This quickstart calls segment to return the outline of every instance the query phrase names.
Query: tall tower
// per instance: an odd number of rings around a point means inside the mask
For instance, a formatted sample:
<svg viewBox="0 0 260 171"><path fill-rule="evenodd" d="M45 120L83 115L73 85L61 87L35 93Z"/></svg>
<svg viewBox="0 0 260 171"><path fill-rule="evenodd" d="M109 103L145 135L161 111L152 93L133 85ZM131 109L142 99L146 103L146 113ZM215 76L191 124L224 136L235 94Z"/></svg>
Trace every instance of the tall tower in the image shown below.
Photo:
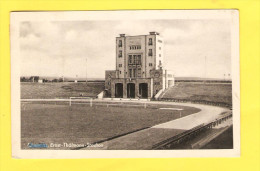
<svg viewBox="0 0 260 171"><path fill-rule="evenodd" d="M164 55L163 50L163 40L158 32L150 32L150 35L145 35L127 36L124 34L120 34L120 36L116 38L116 70L106 71L106 75L105 88L108 95L113 98L152 98L158 93L168 87L168 82L169 78L174 79L172 75L167 71L163 69L163 59Z"/></svg>
<svg viewBox="0 0 260 171"><path fill-rule="evenodd" d="M124 34L120 34L120 37L116 37L116 69L119 73L119 78L150 78L151 70L158 69L163 69L163 40L159 33L155 32L150 32L150 35L127 36Z"/></svg>

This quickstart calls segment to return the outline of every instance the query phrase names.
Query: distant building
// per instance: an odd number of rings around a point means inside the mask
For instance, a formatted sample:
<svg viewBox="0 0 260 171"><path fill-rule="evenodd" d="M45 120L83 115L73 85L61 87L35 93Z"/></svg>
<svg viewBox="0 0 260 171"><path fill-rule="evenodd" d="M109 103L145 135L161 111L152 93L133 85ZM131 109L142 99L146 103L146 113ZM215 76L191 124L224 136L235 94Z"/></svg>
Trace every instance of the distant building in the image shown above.
<svg viewBox="0 0 260 171"><path fill-rule="evenodd" d="M150 32L150 35L127 36L126 37L124 33L119 35L121 36L116 38L116 70L112 70L106 71L105 76L105 86L107 94L114 98L150 98L157 94L160 90L164 90L170 86L174 85L174 77L172 73L164 69L163 64L164 64L163 57L164 57L163 50L163 40L159 33L155 32Z"/></svg>

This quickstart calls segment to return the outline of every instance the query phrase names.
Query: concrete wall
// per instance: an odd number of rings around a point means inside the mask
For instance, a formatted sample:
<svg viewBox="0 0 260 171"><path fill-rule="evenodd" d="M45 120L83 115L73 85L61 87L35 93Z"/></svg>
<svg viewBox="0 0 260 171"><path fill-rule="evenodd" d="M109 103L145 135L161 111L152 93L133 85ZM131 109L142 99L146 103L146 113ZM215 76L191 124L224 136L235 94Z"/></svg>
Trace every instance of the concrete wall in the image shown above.
<svg viewBox="0 0 260 171"><path fill-rule="evenodd" d="M164 89L163 84L163 70L159 69L160 70L154 70L151 72L151 76L153 79L153 95L157 94L161 89Z"/></svg>
<svg viewBox="0 0 260 171"><path fill-rule="evenodd" d="M107 94L106 95L110 96L111 94L111 80L117 78L118 72L115 70L108 70L106 71L105 72L105 89Z"/></svg>
<svg viewBox="0 0 260 171"><path fill-rule="evenodd" d="M166 78L165 81L166 88L170 87L175 85L174 73L172 71L168 70L166 70L165 77Z"/></svg>

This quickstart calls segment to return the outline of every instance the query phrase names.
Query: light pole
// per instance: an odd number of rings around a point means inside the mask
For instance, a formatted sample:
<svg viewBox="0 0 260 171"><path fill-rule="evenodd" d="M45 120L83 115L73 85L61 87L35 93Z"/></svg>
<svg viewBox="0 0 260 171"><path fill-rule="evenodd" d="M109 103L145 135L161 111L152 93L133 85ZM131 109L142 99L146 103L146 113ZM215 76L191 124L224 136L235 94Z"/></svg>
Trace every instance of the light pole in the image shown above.
<svg viewBox="0 0 260 171"><path fill-rule="evenodd" d="M206 75L207 69L207 60L206 62L207 58L206 60L207 57L205 55L205 66L204 73L205 71L204 75L205 73L204 78L204 84L206 83L206 79L207 73Z"/></svg>
<svg viewBox="0 0 260 171"><path fill-rule="evenodd" d="M86 60L86 85L88 80L87 79L87 57Z"/></svg>

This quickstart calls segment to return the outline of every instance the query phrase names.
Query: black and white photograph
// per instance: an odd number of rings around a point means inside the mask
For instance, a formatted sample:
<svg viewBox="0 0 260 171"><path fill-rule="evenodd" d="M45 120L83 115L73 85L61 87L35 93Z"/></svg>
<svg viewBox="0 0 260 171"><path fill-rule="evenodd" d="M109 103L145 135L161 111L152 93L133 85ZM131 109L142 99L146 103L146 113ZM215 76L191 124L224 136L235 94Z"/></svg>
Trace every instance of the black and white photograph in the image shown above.
<svg viewBox="0 0 260 171"><path fill-rule="evenodd" d="M114 11L76 11L44 12L12 12L10 20L11 51L12 127L12 155L16 158L137 158L141 157L150 158L179 157L240 157L240 92L239 69L239 30L238 23L239 15L237 10L116 10Z"/></svg>

